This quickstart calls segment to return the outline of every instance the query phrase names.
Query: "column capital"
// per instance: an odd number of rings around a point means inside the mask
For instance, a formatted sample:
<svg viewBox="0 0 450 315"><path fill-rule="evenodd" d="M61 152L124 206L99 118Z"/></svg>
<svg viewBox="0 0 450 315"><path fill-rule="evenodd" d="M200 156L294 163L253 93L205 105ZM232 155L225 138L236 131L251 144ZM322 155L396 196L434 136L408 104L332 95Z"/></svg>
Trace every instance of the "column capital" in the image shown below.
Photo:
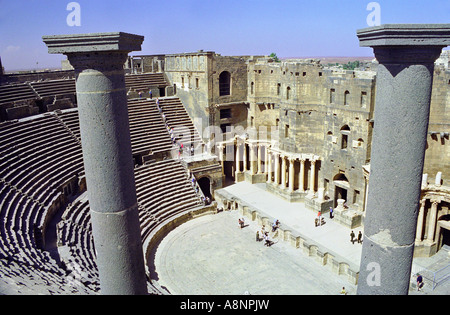
<svg viewBox="0 0 450 315"><path fill-rule="evenodd" d="M360 41L360 47L382 47L405 46L413 47L424 46L437 46L444 47L450 45L450 24L386 24L362 29L357 31L357 35Z"/></svg>
<svg viewBox="0 0 450 315"><path fill-rule="evenodd" d="M121 32L115 32L111 33L99 33L68 35L61 35L43 36L43 41L47 45L49 54L65 54L77 73L89 69L94 69L102 72L109 71L123 70L123 64L125 63L128 53L132 51L140 51L144 37L139 35L130 34Z"/></svg>
<svg viewBox="0 0 450 315"><path fill-rule="evenodd" d="M439 56L443 48L450 45L450 24L387 24L363 29L357 31L357 35L359 39L361 47L373 47L375 56L381 64L393 63L400 60L402 64L409 63L433 63Z"/></svg>
<svg viewBox="0 0 450 315"><path fill-rule="evenodd" d="M128 53L132 51L140 51L144 36L137 35L121 32L111 32L109 33L94 33L86 34L64 35L59 35L43 36L42 38L44 42L48 47L49 54L98 53L103 52L120 51Z"/></svg>
<svg viewBox="0 0 450 315"><path fill-rule="evenodd" d="M433 207L437 207L437 206L440 202L440 200L432 199L430 201Z"/></svg>

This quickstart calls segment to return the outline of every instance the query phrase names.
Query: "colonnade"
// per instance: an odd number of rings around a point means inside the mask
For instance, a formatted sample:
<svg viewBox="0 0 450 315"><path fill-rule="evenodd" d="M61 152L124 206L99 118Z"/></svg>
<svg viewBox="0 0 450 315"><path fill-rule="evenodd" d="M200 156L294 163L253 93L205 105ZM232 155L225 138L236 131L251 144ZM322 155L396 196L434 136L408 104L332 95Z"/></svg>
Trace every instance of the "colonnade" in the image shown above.
<svg viewBox="0 0 450 315"><path fill-rule="evenodd" d="M307 192L311 196L317 191L318 173L317 161L320 161L320 157L313 154L292 154L272 147L271 142L264 142L248 140L242 141L238 138L231 142L218 143L218 154L221 162L234 160L235 179L237 179L241 173L247 172L251 175L256 175L265 176L267 183L286 189L290 192L299 192L303 193ZM225 154L224 149L232 146L234 150L232 153L228 148Z"/></svg>
<svg viewBox="0 0 450 315"><path fill-rule="evenodd" d="M420 206L418 216L415 241L417 246L421 244L431 246L438 242L439 231L438 220L438 208L443 200L437 197L425 197L420 200ZM428 199L430 203L430 207L427 209L426 205Z"/></svg>

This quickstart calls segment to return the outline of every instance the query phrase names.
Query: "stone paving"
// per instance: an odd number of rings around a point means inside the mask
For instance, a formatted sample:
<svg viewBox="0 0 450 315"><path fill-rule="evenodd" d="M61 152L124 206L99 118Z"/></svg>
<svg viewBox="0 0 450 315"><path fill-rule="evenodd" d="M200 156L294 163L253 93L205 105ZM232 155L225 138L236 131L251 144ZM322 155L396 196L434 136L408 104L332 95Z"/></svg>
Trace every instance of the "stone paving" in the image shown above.
<svg viewBox="0 0 450 315"><path fill-rule="evenodd" d="M314 221L317 216L317 213L305 207L304 202L291 203L265 190L265 184L252 184L245 182L241 182L222 189L238 197L241 200L252 205L252 207L258 209L258 212L280 220L281 224L311 239L320 244L330 252L335 252L344 257L349 261L359 266L362 248L361 244L351 243L350 238L351 229L345 227L329 218L328 213L324 214L325 224L319 227L315 227ZM353 229L355 235L358 235L359 230L363 232L362 228Z"/></svg>
<svg viewBox="0 0 450 315"><path fill-rule="evenodd" d="M256 242L256 232L260 227L253 222L246 222L247 226L241 230L238 225L239 212L235 211L228 211L213 215L205 216L189 221L168 234L159 245L155 257L155 264L159 285L166 287L171 294L182 295L241 295L247 291L253 295L261 294L274 295L315 294L339 294L344 285L350 294L356 293L356 287L349 284L345 277L334 274L285 242L276 242L270 247L264 246L263 242Z"/></svg>
<svg viewBox="0 0 450 315"><path fill-rule="evenodd" d="M274 295L328 295L339 294L343 286L350 295L356 294L356 285L352 285L345 276L339 275L331 271L330 267L321 265L313 259L286 242L273 239L275 243L270 247L264 246L262 242L256 242L256 232L261 228L256 221L245 220L247 226L243 229L239 229L238 220L242 216L237 209L197 218L183 224L168 234L158 245L154 252L154 264L155 272L151 277L172 294L179 295L239 295L248 292L253 295L261 294ZM238 196L240 200L250 204L260 212L280 220L282 225L286 225L309 238L313 239L324 247L337 253L354 263L359 265L362 245L350 242L350 230L325 216L326 224L320 227L314 227L315 212L306 208L303 203L290 203L266 191L264 185L241 182L224 188L229 194ZM445 284L442 288L425 294L444 294L448 292L449 284ZM360 229L354 229L356 236ZM418 294L411 289L410 293ZM424 258L422 262L430 260Z"/></svg>

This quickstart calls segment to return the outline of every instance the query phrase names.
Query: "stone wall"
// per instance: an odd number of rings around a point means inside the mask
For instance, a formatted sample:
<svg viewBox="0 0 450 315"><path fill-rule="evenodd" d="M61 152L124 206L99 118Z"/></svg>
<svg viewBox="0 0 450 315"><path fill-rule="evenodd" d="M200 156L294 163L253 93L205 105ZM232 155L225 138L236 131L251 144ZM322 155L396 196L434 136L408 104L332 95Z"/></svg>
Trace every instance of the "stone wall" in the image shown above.
<svg viewBox="0 0 450 315"><path fill-rule="evenodd" d="M206 52L200 51L196 53L170 54L165 56L165 72L169 81L175 88L176 95L181 99L198 130L202 133L205 128L209 126L221 127L220 109L231 109L231 117L221 123L233 125L239 124L241 125L246 123L247 111L245 104L247 97L247 68L246 63L247 57L236 57L222 56L213 52ZM221 76L226 75L224 73L229 73L229 85L227 93L221 93ZM207 140L207 134L203 134L204 139Z"/></svg>
<svg viewBox="0 0 450 315"><path fill-rule="evenodd" d="M428 178L433 182L435 177L438 172L442 172L444 184L449 185L450 173L450 168L445 166L450 159L449 132L450 134L450 72L441 66L437 66L434 73L433 86L431 99L430 118L428 131L427 146L425 157L424 173L428 174Z"/></svg>
<svg viewBox="0 0 450 315"><path fill-rule="evenodd" d="M200 52L193 53L166 55L165 60L165 73L169 82L175 87L175 95L180 98L190 116L200 133L203 133L203 127L208 125L209 119L210 89L210 67L213 56L213 52Z"/></svg>
<svg viewBox="0 0 450 315"><path fill-rule="evenodd" d="M294 60L277 63L268 58L249 59L248 79L250 111L248 124L259 130L262 125L268 129L277 128L279 132L277 140L280 150L292 153L305 153L317 155L321 157L318 167L318 187L325 188L325 194L332 199L335 197L335 183L347 190L346 197L347 204L356 210L363 211L365 183L361 167L370 161L370 148L375 85L375 73L358 71L335 71L325 68L316 60Z"/></svg>

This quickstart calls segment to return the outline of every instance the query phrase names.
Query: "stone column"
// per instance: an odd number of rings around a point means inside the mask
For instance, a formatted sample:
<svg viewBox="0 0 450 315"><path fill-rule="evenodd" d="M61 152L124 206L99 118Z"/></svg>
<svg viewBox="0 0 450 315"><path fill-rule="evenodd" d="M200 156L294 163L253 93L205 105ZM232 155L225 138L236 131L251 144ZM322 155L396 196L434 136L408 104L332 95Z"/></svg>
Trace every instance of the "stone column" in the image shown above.
<svg viewBox="0 0 450 315"><path fill-rule="evenodd" d="M429 220L428 224L427 243L430 244L430 245L434 243L437 215L437 207L439 202L435 200L432 200L432 201Z"/></svg>
<svg viewBox="0 0 450 315"><path fill-rule="evenodd" d="M314 195L315 189L315 172L316 174L315 168L316 160L312 160L310 161L311 165L310 182L310 195Z"/></svg>
<svg viewBox="0 0 450 315"><path fill-rule="evenodd" d="M422 199L420 202L420 206L417 225L416 231L416 235L415 242L421 242L422 240L423 223L424 217L424 210L426 199Z"/></svg>
<svg viewBox="0 0 450 315"><path fill-rule="evenodd" d="M281 187L284 189L286 186L286 157L282 155L281 157L282 159L281 176Z"/></svg>
<svg viewBox="0 0 450 315"><path fill-rule="evenodd" d="M247 145L244 141L243 146L243 172L246 172L248 167L247 166Z"/></svg>
<svg viewBox="0 0 450 315"><path fill-rule="evenodd" d="M267 174L268 172L269 156L269 152L268 148L269 149L267 145L265 145L264 150L265 154L264 165L264 174Z"/></svg>
<svg viewBox="0 0 450 315"><path fill-rule="evenodd" d="M294 191L294 165L295 159L291 159L290 157L289 162L289 191L292 192Z"/></svg>
<svg viewBox="0 0 450 315"><path fill-rule="evenodd" d="M277 186L279 184L280 172L279 158L279 154L278 153L274 153L274 157L275 174L274 182Z"/></svg>
<svg viewBox="0 0 450 315"><path fill-rule="evenodd" d="M221 164L222 172L222 176L224 176L225 175L224 170L224 153L223 151L225 147L222 143L218 145L219 155L219 159Z"/></svg>
<svg viewBox="0 0 450 315"><path fill-rule="evenodd" d="M300 192L304 192L305 191L304 184L305 165L305 159L300 159L300 164L299 181L299 190Z"/></svg>
<svg viewBox="0 0 450 315"><path fill-rule="evenodd" d="M272 181L272 153L269 153L267 149L266 150L267 154L266 167L268 176L267 179L267 183L271 183Z"/></svg>
<svg viewBox="0 0 450 315"><path fill-rule="evenodd" d="M256 144L251 143L250 145L249 143L250 153L249 159L250 165L250 169L251 175L255 175L257 171L256 168L256 154L257 148Z"/></svg>
<svg viewBox="0 0 450 315"><path fill-rule="evenodd" d="M49 49L49 53L65 54L75 70L76 78L76 86L82 147L90 207L91 220L102 294L147 294L147 287L141 238L130 136L126 90L123 66L129 52L141 49L144 37L125 33L103 33L99 34L48 36L42 37Z"/></svg>
<svg viewBox="0 0 450 315"><path fill-rule="evenodd" d="M236 183L238 180L238 175L240 172L240 154L241 148L240 150L241 144L240 146L239 140L236 144L236 161L235 178Z"/></svg>
<svg viewBox="0 0 450 315"><path fill-rule="evenodd" d="M260 174L262 173L262 148L263 148L262 144L257 144L257 173Z"/></svg>
<svg viewBox="0 0 450 315"><path fill-rule="evenodd" d="M421 182L429 116L430 101L434 67L434 62L439 56L443 47L450 44L450 24L428 25L406 24L389 24L358 30L361 47L372 47L378 61L377 88L372 145L370 183L365 221L364 237L357 294L408 294L415 239L417 219L421 189Z"/></svg>

